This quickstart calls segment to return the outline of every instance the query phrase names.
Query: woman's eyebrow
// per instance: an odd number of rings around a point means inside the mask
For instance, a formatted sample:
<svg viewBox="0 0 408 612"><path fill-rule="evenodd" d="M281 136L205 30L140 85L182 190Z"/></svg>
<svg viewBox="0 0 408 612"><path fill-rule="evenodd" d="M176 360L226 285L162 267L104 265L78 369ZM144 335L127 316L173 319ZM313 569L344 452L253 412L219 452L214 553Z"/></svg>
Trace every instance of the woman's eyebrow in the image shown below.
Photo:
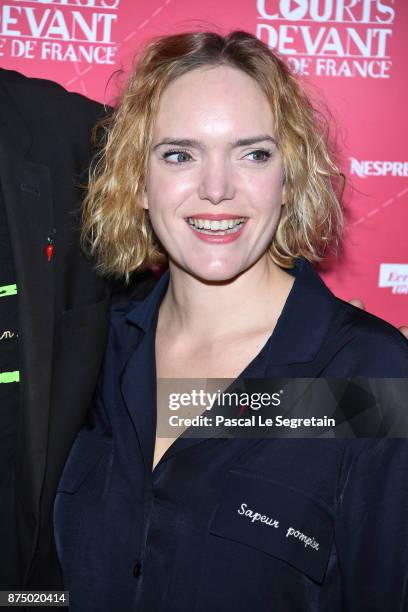
<svg viewBox="0 0 408 612"><path fill-rule="evenodd" d="M199 141L195 139L184 139L165 138L162 140L153 147L153 150L155 150L159 147L165 145L202 148L203 144ZM277 143L275 139L271 136L267 134L262 134L255 136L237 140L228 144L233 148L235 147L248 146L259 143L259 142L270 141L276 145Z"/></svg>
<svg viewBox="0 0 408 612"><path fill-rule="evenodd" d="M182 146L186 147L190 146L195 147L201 147L202 145L198 140L192 139L180 139L168 138L164 138L164 139L154 146L153 149L154 150L160 146L165 145Z"/></svg>
<svg viewBox="0 0 408 612"><path fill-rule="evenodd" d="M241 139L238 140L230 144L234 147L246 146L256 144L260 142L266 141L270 141L274 143L275 145L277 144L276 140L272 136L266 134L260 135L252 137Z"/></svg>

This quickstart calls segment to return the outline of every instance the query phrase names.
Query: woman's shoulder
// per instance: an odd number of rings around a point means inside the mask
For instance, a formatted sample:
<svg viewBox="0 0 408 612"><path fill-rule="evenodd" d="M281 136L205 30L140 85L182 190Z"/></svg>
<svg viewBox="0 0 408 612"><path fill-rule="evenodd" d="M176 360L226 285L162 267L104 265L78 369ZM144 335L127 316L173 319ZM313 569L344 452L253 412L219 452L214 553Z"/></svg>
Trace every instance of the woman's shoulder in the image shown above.
<svg viewBox="0 0 408 612"><path fill-rule="evenodd" d="M344 365L348 364L349 373L345 372L345 376L352 375L374 377L408 377L408 340L400 333L398 329L379 317L358 308L336 297L338 307L336 319L330 334L333 340L337 340L341 346L334 356L331 367L344 361Z"/></svg>
<svg viewBox="0 0 408 612"><path fill-rule="evenodd" d="M382 342L395 346L406 354L408 347L408 340L400 333L398 329L383 319L371 313L361 309L339 298L336 298L340 311L344 318L346 325L350 326L355 337L368 343L372 343L377 346Z"/></svg>
<svg viewBox="0 0 408 612"><path fill-rule="evenodd" d="M110 318L111 322L118 323L124 323L128 314L145 300L152 292L158 281L157 276L152 272L148 270L143 272L135 274L127 286L121 281L111 281L111 287L112 295L111 299Z"/></svg>

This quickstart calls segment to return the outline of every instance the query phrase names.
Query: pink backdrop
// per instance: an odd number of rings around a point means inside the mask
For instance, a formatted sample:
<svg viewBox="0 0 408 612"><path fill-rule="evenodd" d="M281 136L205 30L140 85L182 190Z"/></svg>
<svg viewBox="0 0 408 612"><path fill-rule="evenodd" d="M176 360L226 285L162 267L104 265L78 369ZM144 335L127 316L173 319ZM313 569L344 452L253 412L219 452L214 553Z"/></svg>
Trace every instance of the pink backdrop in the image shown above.
<svg viewBox="0 0 408 612"><path fill-rule="evenodd" d="M194 29L217 29L222 33L234 29L243 29L253 33L279 51L297 71L303 73L315 96L331 107L344 171L349 181L346 199L348 218L343 257L335 269L323 273L327 284L343 299L359 296L365 301L367 309L395 324L408 323L408 258L407 253L408 201L408 159L406 148L408 114L405 109L408 91L406 62L408 55L408 3L403 0L205 0L36 0L0 0L0 60L3 67L16 69L28 75L53 79L71 90L101 101L112 102L117 92L119 78L108 79L119 68L127 69L135 50L152 36Z"/></svg>

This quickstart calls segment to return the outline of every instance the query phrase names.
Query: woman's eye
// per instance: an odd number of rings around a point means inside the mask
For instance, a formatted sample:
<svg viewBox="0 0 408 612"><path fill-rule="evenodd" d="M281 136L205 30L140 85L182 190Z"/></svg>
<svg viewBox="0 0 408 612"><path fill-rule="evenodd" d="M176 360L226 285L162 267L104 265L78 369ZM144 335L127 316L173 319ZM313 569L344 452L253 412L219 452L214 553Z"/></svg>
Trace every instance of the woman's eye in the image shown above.
<svg viewBox="0 0 408 612"><path fill-rule="evenodd" d="M186 151L182 151L178 150L180 151L168 151L163 154L163 158L167 163L176 164L181 164L186 162L191 161L192 158L190 154Z"/></svg>
<svg viewBox="0 0 408 612"><path fill-rule="evenodd" d="M253 156L251 160L258 162L263 162L267 161L270 157L271 156L271 152L266 150L255 150L248 154L246 157Z"/></svg>

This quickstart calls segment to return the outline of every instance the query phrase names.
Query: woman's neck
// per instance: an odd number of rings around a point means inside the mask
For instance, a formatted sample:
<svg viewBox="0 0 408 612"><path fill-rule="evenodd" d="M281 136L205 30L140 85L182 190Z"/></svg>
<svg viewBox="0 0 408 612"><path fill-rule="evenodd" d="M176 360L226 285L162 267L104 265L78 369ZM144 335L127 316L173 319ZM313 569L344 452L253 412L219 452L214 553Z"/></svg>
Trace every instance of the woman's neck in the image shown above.
<svg viewBox="0 0 408 612"><path fill-rule="evenodd" d="M232 334L250 332L254 329L275 324L281 312L294 281L293 277L279 267L268 257L264 256L255 265L228 283L206 283L189 274L170 263L170 280L169 287L161 306L159 317L159 328L165 327L168 334L193 336L197 339L201 338L207 343L214 339L229 338Z"/></svg>

